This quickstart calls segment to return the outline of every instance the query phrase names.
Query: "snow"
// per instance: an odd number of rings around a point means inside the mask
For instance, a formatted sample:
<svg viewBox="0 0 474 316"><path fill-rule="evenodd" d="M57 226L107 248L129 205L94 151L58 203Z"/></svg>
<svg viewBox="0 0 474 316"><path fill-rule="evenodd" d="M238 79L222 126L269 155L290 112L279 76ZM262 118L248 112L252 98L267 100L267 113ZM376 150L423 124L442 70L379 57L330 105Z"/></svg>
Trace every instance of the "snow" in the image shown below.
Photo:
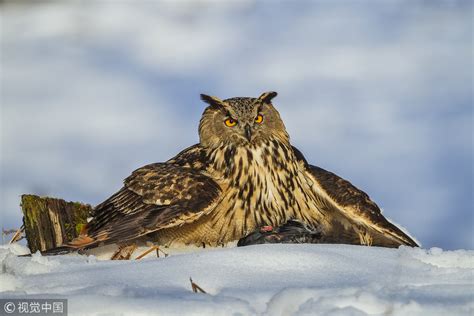
<svg viewBox="0 0 474 316"><path fill-rule="evenodd" d="M474 251L463 250L447 251L436 248L428 250L403 247L396 249L342 245L262 245L247 247L204 250L172 255L165 258L148 257L142 260L120 261L99 260L96 256L71 255L44 257L37 253L28 258L17 255L28 253L28 249L20 245L0 246L0 259L2 266L0 277L0 298L68 298L70 315L150 315L163 314L194 315L198 314L227 315L471 315L474 311ZM191 291L190 278L208 293L196 294Z"/></svg>

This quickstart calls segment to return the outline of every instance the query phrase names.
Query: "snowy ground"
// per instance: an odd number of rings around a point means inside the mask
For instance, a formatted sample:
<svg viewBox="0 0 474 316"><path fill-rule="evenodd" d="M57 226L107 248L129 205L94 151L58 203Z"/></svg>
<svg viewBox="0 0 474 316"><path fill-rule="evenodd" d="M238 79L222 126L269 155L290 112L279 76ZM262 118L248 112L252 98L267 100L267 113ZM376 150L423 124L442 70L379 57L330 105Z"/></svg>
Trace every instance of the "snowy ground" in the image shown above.
<svg viewBox="0 0 474 316"><path fill-rule="evenodd" d="M31 257L16 257L28 250L20 245L0 247L0 258L2 265L0 284L0 298L69 298L69 315L169 315L411 315L472 315L474 311L474 251L445 251L435 248L428 250L406 248L388 249L341 245L265 245L240 248L211 250L170 256L166 258L149 258L138 261L102 261L93 256L88 257L76 255L45 257L36 254ZM209 294L196 294L191 291L190 277Z"/></svg>

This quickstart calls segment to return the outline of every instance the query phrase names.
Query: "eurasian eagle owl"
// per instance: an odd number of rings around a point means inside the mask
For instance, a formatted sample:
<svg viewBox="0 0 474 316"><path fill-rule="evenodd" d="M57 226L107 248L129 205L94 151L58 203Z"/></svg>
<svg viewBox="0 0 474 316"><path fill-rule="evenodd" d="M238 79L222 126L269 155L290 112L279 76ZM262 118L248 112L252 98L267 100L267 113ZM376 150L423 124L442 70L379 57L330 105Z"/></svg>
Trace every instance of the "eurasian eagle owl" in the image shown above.
<svg viewBox="0 0 474 316"><path fill-rule="evenodd" d="M65 246L78 249L91 248L102 244L128 242L147 235L160 245L186 244L218 246L240 239L263 227L280 227L290 221L300 223L318 230L320 238L315 242L355 244L394 247L402 245L417 246L416 242L384 218L378 206L364 193L345 180L332 173L309 164L299 150L292 146L284 124L272 102L277 93L268 91L257 98L233 98L222 100L216 97L201 95L201 99L208 104L201 119L199 128L200 142L186 149L167 162L151 164L136 170L125 180L123 188L104 202L95 207L93 217L80 236Z"/></svg>

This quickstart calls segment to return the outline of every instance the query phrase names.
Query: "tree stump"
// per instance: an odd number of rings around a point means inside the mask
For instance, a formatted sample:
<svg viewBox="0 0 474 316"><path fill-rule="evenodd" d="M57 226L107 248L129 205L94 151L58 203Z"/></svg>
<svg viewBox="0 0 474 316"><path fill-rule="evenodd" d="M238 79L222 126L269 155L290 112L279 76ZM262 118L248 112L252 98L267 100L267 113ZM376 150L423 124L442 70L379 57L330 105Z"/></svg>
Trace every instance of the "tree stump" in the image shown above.
<svg viewBox="0 0 474 316"><path fill-rule="evenodd" d="M77 237L86 223L93 208L89 205L76 202L67 202L63 200L49 197L41 197L34 195L21 195L21 206L24 217L23 219L24 223L26 237L30 251L33 253L39 250L43 251L60 246Z"/></svg>

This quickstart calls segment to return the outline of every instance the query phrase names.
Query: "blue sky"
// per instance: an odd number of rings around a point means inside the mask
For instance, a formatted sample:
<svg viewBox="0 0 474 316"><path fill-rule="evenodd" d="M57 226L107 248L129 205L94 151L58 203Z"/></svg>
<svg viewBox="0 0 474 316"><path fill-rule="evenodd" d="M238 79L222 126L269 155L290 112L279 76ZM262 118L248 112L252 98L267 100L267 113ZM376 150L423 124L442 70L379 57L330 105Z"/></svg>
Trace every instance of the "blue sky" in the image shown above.
<svg viewBox="0 0 474 316"><path fill-rule="evenodd" d="M119 189L123 179L133 170L147 163L163 161L196 142L198 121L205 106L199 99L199 93L209 93L224 98L236 96L257 96L270 89L279 92L275 104L281 113L294 144L302 150L310 162L337 173L368 193L383 209L385 215L411 232L425 247L474 248L473 225L473 179L472 4L468 1L230 1L225 3L210 1L88 1L70 1L22 5L4 4L1 8L1 187L0 196L1 226L8 228L20 226L19 196L23 193L43 194L97 204Z"/></svg>

